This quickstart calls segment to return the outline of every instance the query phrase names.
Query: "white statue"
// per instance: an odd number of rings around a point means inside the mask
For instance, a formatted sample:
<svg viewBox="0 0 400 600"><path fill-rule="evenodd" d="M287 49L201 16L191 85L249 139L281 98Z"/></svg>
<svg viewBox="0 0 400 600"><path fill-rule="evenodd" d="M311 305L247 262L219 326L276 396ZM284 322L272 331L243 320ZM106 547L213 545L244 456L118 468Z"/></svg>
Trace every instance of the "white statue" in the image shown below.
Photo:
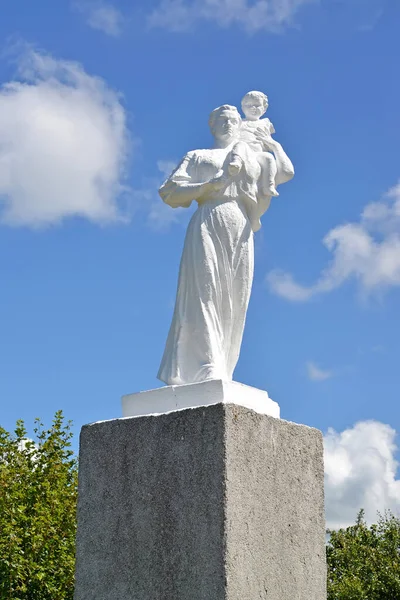
<svg viewBox="0 0 400 600"><path fill-rule="evenodd" d="M264 163L259 160L260 148L252 149L252 141L241 140L242 120L236 108L229 105L224 105L211 112L209 123L216 144L211 149L195 150L188 153L160 189L161 198L172 207L189 207L194 199L199 205L188 226L180 267L175 310L159 372L157 377L169 385L187 384L212 379L231 380L239 355L252 283L254 259L253 232L260 228L260 218L269 205L271 198L265 191L262 172ZM262 127L255 133L264 153L266 149L273 153L276 170L274 181L275 186L290 180L294 174L293 165L280 144Z"/></svg>

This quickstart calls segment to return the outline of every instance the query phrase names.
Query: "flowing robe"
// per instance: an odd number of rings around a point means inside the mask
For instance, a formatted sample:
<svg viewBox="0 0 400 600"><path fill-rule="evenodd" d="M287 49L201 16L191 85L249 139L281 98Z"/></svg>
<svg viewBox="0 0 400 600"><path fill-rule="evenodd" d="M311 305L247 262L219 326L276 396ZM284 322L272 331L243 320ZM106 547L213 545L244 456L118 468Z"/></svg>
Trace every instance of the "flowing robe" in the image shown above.
<svg viewBox="0 0 400 600"><path fill-rule="evenodd" d="M244 162L242 170L223 191L211 192L197 200L199 205L192 217L187 230L180 267L175 309L158 375L159 379L170 385L192 383L212 379L231 380L239 355L252 283L254 262L253 229L258 229L257 222L262 211L257 204L257 182L260 175L260 169L255 154L246 146L239 149ZM160 189L160 194L165 202L174 207L189 204L180 202L176 193L179 187L189 183L203 183L216 176L221 169L226 169L233 151L232 147L225 149L196 150L187 154L178 167Z"/></svg>

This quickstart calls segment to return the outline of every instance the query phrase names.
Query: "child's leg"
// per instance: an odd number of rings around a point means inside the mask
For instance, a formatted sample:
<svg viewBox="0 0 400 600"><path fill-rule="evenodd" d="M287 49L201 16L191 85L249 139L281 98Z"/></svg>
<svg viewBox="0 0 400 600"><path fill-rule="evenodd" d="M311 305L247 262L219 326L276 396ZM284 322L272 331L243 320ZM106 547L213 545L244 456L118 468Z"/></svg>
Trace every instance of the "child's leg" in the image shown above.
<svg viewBox="0 0 400 600"><path fill-rule="evenodd" d="M229 174L233 176L239 173L243 165L243 160L241 156L243 153L243 151L246 151L245 144L244 142L237 142L233 147L229 155L229 159L228 170Z"/></svg>
<svg viewBox="0 0 400 600"><path fill-rule="evenodd" d="M278 196L279 194L276 189L275 184L275 179L277 172L277 167L276 162L274 156L270 153L267 152L257 153L257 159L261 167L260 190L263 195L272 196Z"/></svg>

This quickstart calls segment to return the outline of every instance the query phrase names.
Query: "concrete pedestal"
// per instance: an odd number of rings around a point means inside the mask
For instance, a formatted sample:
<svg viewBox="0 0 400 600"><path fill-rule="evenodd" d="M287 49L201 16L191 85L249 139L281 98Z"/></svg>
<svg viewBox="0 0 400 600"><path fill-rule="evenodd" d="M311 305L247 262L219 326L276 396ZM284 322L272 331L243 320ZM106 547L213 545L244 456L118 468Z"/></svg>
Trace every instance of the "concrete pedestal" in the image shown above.
<svg viewBox="0 0 400 600"><path fill-rule="evenodd" d="M161 415L119 419L85 426L81 432L76 585L76 600L325 600L325 527L323 507L323 456L322 437L319 431L277 419L237 405L220 403Z"/></svg>

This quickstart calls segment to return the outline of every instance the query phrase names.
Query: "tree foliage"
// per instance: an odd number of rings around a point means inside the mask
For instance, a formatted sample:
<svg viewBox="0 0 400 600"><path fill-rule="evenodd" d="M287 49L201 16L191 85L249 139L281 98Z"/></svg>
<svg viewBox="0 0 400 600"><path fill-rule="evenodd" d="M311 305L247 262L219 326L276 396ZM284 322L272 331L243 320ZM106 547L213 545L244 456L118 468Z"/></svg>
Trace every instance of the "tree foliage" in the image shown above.
<svg viewBox="0 0 400 600"><path fill-rule="evenodd" d="M338 531L329 531L330 539L327 548L328 576L328 600L393 600L400 599L400 520L389 513L379 517L378 523L368 527L364 519L364 512L360 511L355 525Z"/></svg>
<svg viewBox="0 0 400 600"><path fill-rule="evenodd" d="M0 427L0 600L73 600L76 520L77 480L77 462L71 449L71 436L70 423L64 423L62 411L56 413L51 427L47 431L39 420L35 421L35 441L29 440L23 421L18 421L13 435Z"/></svg>

